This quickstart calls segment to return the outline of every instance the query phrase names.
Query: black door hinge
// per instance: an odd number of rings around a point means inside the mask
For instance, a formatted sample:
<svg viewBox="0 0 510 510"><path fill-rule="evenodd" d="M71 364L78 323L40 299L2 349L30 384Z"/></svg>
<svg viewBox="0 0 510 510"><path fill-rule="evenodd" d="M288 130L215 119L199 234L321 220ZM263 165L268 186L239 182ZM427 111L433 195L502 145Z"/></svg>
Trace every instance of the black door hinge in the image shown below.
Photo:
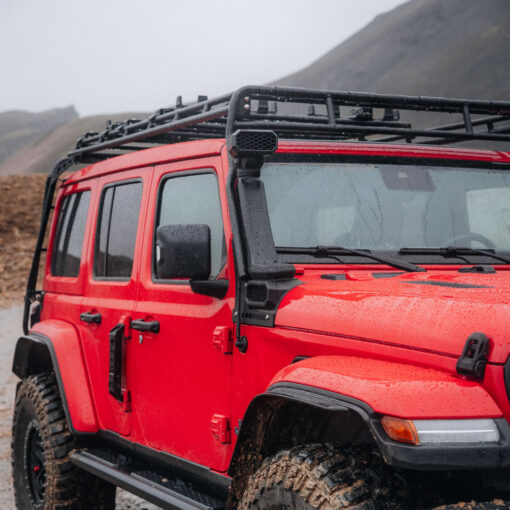
<svg viewBox="0 0 510 510"><path fill-rule="evenodd" d="M469 336L465 344L462 354L457 362L456 369L458 374L473 377L477 379L483 379L487 362L487 356L489 349L489 339L485 334L476 332Z"/></svg>

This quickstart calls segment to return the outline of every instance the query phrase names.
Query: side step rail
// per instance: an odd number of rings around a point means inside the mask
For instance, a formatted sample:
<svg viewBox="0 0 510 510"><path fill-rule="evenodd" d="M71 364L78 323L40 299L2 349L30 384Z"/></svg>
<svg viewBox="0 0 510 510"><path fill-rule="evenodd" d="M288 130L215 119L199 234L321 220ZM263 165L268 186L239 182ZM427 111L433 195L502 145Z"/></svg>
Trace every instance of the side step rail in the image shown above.
<svg viewBox="0 0 510 510"><path fill-rule="evenodd" d="M134 470L111 458L105 458L91 451L77 451L71 454L71 462L80 468L112 484L128 491L162 508L172 510L224 510L224 502L215 497L204 493L179 479L170 479L145 469L138 469Z"/></svg>

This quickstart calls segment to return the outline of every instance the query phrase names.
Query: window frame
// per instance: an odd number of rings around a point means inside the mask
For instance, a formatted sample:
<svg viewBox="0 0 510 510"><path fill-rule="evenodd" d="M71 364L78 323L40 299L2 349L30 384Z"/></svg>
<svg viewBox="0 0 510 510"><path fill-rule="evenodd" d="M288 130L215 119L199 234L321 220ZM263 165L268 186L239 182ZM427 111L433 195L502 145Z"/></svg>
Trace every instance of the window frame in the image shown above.
<svg viewBox="0 0 510 510"><path fill-rule="evenodd" d="M156 277L156 234L161 210L162 196L164 186L167 181L174 178L209 174L214 176L216 180L221 217L222 229L223 233L222 240L222 249L221 264L218 273L211 281L216 281L224 269L227 262L227 251L225 231L225 226L220 188L220 180L217 171L212 167L205 167L200 169L172 171L162 176L158 185L156 195L156 206L153 221L153 228L151 246L151 255L150 259L151 265L151 282L157 284L186 285L190 286L190 279L164 279Z"/></svg>
<svg viewBox="0 0 510 510"><path fill-rule="evenodd" d="M110 182L104 185L100 191L99 201L97 213L97 218L94 233L92 261L91 260L92 270L92 279L99 282L103 281L114 282L128 282L132 280L133 276L133 269L135 260L136 246L138 237L138 232L140 225L140 215L143 203L143 195L144 191L142 178L130 178L123 180ZM136 232L135 245L133 251L133 263L131 269L131 273L129 277L110 276L97 276L95 270L95 262L99 239L99 229L101 222L105 195L107 190L110 188L134 183L140 183L142 186L140 200L140 207L138 217L138 222L136 228ZM114 199L111 204L114 205ZM108 239L109 237L109 230L108 232Z"/></svg>
<svg viewBox="0 0 510 510"><path fill-rule="evenodd" d="M52 279L54 278L58 279L62 278L75 280L79 279L82 272L82 265L84 261L84 256L87 243L87 226L88 226L93 197L91 188L87 188L83 189L77 189L64 194L60 197L56 213L54 232L51 241L51 250L48 262L48 271L47 276ZM57 244L60 239L64 225L62 221L62 214L67 213L68 209L68 199L74 195L82 194L85 193L89 193L89 200L85 220L85 224L81 246L80 262L78 272L76 275L63 275L54 273L55 265L55 259ZM64 205L66 205L64 212Z"/></svg>

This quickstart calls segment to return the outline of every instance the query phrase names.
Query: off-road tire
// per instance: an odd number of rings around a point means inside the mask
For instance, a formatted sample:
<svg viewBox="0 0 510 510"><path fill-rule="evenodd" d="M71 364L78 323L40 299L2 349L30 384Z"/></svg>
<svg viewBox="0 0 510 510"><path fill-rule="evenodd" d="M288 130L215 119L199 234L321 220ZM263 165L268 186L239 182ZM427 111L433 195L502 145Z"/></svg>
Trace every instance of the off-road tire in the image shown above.
<svg viewBox="0 0 510 510"><path fill-rule="evenodd" d="M53 374L47 373L29 377L22 381L17 389L12 432L12 462L15 502L18 510L113 510L115 506L115 487L76 468L70 461L70 452L79 446L68 429L61 398Z"/></svg>
<svg viewBox="0 0 510 510"><path fill-rule="evenodd" d="M331 445L313 444L294 448L280 452L264 461L260 468L251 476L239 505L239 510L280 510L285 509L308 510L329 510L344 509L355 510L397 509L406 507L401 507L396 496L397 489L390 477L391 473L379 459L374 459L372 451L364 448L343 448Z"/></svg>

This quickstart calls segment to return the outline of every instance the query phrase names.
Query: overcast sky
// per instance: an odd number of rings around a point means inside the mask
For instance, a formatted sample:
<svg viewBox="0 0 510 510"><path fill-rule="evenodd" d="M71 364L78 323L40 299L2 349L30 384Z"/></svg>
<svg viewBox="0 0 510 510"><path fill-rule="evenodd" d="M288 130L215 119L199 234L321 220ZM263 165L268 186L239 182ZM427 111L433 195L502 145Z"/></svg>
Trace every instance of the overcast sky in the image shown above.
<svg viewBox="0 0 510 510"><path fill-rule="evenodd" d="M128 111L151 111L174 102L176 95L183 94L185 100L194 99L197 94L218 95L245 84L263 84L296 71L309 64L370 22L376 15L402 4L403 0L0 0L0 111L19 109L37 111L73 104L82 115Z"/></svg>

